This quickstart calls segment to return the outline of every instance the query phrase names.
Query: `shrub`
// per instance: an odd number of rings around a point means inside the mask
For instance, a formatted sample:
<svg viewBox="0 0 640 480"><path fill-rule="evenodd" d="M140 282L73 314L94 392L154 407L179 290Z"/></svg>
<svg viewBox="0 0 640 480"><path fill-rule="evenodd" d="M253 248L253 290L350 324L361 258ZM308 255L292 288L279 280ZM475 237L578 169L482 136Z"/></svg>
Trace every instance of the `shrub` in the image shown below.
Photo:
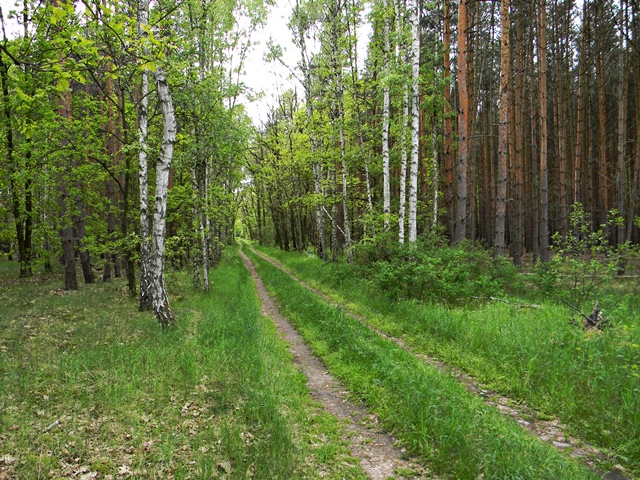
<svg viewBox="0 0 640 480"><path fill-rule="evenodd" d="M564 299L580 310L585 301L592 300L599 287L619 273L623 272L627 261L636 254L629 241L614 246L610 239L610 234L623 220L615 209L610 212L606 223L602 224L595 228L589 214L584 211L583 207L579 202L573 205L570 215L570 227L566 235L554 234L552 249L557 253L548 265L537 270L545 273L547 282L543 286L549 290L555 286L561 278L566 280L566 285L563 285Z"/></svg>
<svg viewBox="0 0 640 480"><path fill-rule="evenodd" d="M353 272L368 279L391 297L399 299L415 299L428 302L451 303L463 303L473 296L495 296L504 294L506 285L514 280L518 271L511 263L503 259L493 259L490 251L478 243L466 242L451 246L447 244L445 239L438 236L424 237L419 239L415 246L402 245L390 236L384 236L375 242L358 245L355 250Z"/></svg>

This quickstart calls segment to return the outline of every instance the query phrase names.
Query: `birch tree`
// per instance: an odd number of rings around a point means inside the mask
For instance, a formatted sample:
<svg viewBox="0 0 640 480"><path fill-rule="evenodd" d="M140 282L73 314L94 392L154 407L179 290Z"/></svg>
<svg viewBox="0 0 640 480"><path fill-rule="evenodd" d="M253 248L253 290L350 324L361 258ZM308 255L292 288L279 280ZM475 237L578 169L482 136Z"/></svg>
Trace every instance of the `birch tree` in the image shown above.
<svg viewBox="0 0 640 480"><path fill-rule="evenodd" d="M140 97L138 101L138 128L139 152L138 157L140 228L139 240L140 244L140 255L141 263L139 304L140 310L148 310L152 309L151 260L151 230L149 213L148 174L147 154L149 87L149 70L143 62L141 77ZM138 9L138 33L142 48L142 61L146 62L149 54L149 49L146 44L148 24L148 0L139 0Z"/></svg>
<svg viewBox="0 0 640 480"><path fill-rule="evenodd" d="M406 75L400 74L403 81L402 111L400 141L400 155L401 159L400 174L399 210L398 215L398 240L400 244L405 244L406 204L406 178L408 158L407 145L407 136L409 117L409 84L406 80ZM394 3L396 22L396 31L395 54L396 69L404 74L405 68L405 60L410 57L407 51L407 44L406 40L404 19L406 14L400 0L396 0Z"/></svg>
<svg viewBox="0 0 640 480"><path fill-rule="evenodd" d="M163 118L163 137L159 155L156 165L156 181L152 235L151 263L149 269L151 274L152 298L153 310L164 329L176 319L170 306L164 275L165 236L166 230L166 209L170 169L177 132L174 108L165 73L162 68L157 67L154 73L154 78Z"/></svg>
<svg viewBox="0 0 640 480"><path fill-rule="evenodd" d="M383 0L384 36L384 56L383 101L382 124L382 152L383 174L383 226L385 231L389 229L390 205L390 182L389 159L389 138L390 116L390 24L388 8L388 0Z"/></svg>
<svg viewBox="0 0 640 480"><path fill-rule="evenodd" d="M411 159L409 181L409 206L408 229L408 240L410 244L414 244L417 239L417 213L418 179L419 155L419 127L420 117L419 106L420 40L419 7L418 0L414 0L409 3L411 31L411 60L412 68L411 83L412 87L411 106Z"/></svg>

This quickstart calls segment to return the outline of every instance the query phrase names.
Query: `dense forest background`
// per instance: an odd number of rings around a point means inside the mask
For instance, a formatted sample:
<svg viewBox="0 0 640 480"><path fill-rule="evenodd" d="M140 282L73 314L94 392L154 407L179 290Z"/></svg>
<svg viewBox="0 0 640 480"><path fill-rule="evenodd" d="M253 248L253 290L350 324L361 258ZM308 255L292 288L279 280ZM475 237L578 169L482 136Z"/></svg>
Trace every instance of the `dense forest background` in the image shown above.
<svg viewBox="0 0 640 480"><path fill-rule="evenodd" d="M1 109L0 244L3 251L20 262L20 276L30 276L35 268L51 269L59 260L65 268L65 288L76 288L76 257L80 261L85 282L93 282L97 263L103 280L126 274L131 295L140 294L141 306L152 307L164 325L173 319L162 279L165 255L175 266L193 262L195 283L208 290L208 269L219 261L223 246L237 234L285 249L315 250L322 259L353 258L355 244L415 244L419 238L438 236L455 244L478 239L499 256L509 256L517 266L525 259L548 261L553 240L596 233L610 247L638 242L638 185L640 181L640 74L638 1L626 0L451 1L335 0L294 2L288 28L300 60L289 67L292 88L279 96L264 125L252 125L243 105L252 94L241 81L245 60L270 6L261 2L207 1L23 2L9 11L2 8L0 54ZM286 64L281 47L271 41L268 61ZM362 41L367 41L364 63L358 57ZM139 293L135 273L137 263L142 268ZM8 34L8 24L18 25L17 34ZM360 34L370 24L370 39Z"/></svg>
<svg viewBox="0 0 640 480"><path fill-rule="evenodd" d="M402 243L407 229L409 243L422 233L442 232L455 244L463 239L480 240L520 265L526 252L534 259L548 260L552 233L566 235L577 222L576 215L589 220L594 231L608 223L606 234L613 245L638 240L633 221L638 209L638 132L638 2L574 1L446 2L374 2L369 15L373 30L364 71L357 71L356 44L362 6L352 2L331 5L297 4L291 20L291 32L304 57L297 71L304 89L283 96L261 132L261 140L252 151L253 203L246 211L252 238L275 242L283 248L305 248L309 242L318 246L321 256L391 229ZM311 39L321 44L320 52L311 56L306 49Z"/></svg>

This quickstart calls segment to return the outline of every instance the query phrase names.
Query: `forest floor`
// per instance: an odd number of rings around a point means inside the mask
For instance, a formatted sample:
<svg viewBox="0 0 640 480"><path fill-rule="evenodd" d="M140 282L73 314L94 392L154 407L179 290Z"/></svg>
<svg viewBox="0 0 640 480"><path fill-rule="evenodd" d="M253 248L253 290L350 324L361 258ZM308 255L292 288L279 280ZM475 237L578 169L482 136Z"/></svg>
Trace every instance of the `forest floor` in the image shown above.
<svg viewBox="0 0 640 480"><path fill-rule="evenodd" d="M211 275L212 289L208 295L193 289L189 272L166 272L177 324L163 332L151 312L138 312L136 299L128 297L124 279L81 286L77 292L60 290L61 275L39 275L29 279L17 279L16 262L0 261L0 301L3 307L0 319L0 480L53 478L96 479L294 479L299 478L366 479L366 474L350 450L344 425L309 395L305 377L293 366L291 354L270 320L263 316L250 273L232 252Z"/></svg>
<svg viewBox="0 0 640 480"><path fill-rule="evenodd" d="M273 258L257 250L250 246L252 252L290 277L297 283L329 304L347 312L350 317L361 323L381 337L392 341L401 348L443 373L456 379L471 393L481 398L487 406L494 407L502 414L516 421L518 425L561 453L583 464L606 479L623 480L632 476L632 472L619 465L603 471L603 465L611 465L611 453L597 448L575 435L558 419L530 407L520 399L510 398L506 395L491 390L488 386L480 384L476 379L458 367L427 354L416 352L401 338L391 336L376 328L350 303L335 292L331 295L305 282L291 270Z"/></svg>
<svg viewBox="0 0 640 480"><path fill-rule="evenodd" d="M192 287L189 272L166 272L173 305L179 322L163 333L150 313L138 311L135 299L127 297L125 282L119 278L105 284L82 285L77 293L59 290L59 275L16 280L14 263L0 262L0 301L4 307L0 322L0 480L41 478L116 479L143 478L370 479L410 478L572 480L634 478L632 470L615 467L610 451L592 447L557 419L526 406L522 399L501 394L463 369L415 347L412 337L384 327L338 293L322 288L265 253L250 249L242 258L230 250L219 267L211 273L212 291L205 295Z"/></svg>

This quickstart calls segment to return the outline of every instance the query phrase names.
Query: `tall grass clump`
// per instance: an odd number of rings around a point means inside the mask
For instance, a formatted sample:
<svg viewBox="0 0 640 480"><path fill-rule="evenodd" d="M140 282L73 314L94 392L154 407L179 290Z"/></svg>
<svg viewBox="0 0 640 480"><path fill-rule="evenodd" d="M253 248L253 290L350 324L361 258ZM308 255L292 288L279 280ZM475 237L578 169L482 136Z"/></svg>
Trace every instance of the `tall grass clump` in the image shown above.
<svg viewBox="0 0 640 480"><path fill-rule="evenodd" d="M371 411L375 412L412 453L420 455L440 473L459 479L495 478L506 479L587 479L596 477L524 431L513 421L506 418L469 393L452 378L428 366L390 341L380 337L359 322L349 317L340 309L327 304L282 272L256 256L251 255L269 290L276 296L283 310L326 363L330 371L342 379L354 396L365 401Z"/></svg>
<svg viewBox="0 0 640 480"><path fill-rule="evenodd" d="M183 272L169 272L168 282L178 320L175 327L163 332L151 314L138 312L135 300L127 298L125 282L116 279L107 284L83 285L77 293L58 290L60 280L56 276L27 280L10 280L0 268L0 298L5 306L0 322L0 435L3 459L0 474L22 479L80 477L84 475L141 478L312 478L321 472L330 478L361 478L363 474L343 443L339 423L312 403L304 378L292 365L291 356L270 321L262 316L251 277L237 257L230 254L211 275L212 291L206 295L191 288L189 275ZM317 450L321 438L333 447L331 456Z"/></svg>

